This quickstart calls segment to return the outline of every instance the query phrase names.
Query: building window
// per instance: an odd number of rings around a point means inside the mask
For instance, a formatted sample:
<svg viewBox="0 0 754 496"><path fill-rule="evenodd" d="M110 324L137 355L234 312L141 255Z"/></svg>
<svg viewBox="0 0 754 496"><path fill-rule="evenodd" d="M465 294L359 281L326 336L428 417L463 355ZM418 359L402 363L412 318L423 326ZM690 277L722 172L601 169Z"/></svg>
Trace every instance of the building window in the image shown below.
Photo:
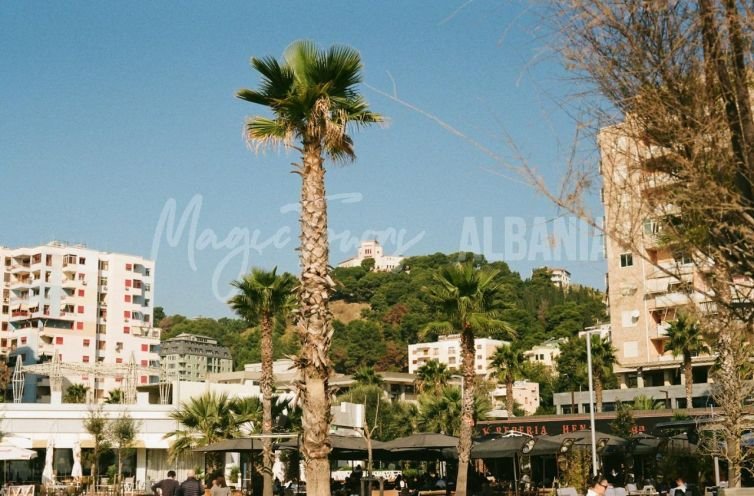
<svg viewBox="0 0 754 496"><path fill-rule="evenodd" d="M77 310L79 314L83 314L84 312L84 306L78 306L78 309Z"/></svg>
<svg viewBox="0 0 754 496"><path fill-rule="evenodd" d="M126 319L130 319L131 315L131 312L129 311L124 311L124 318Z"/></svg>
<svg viewBox="0 0 754 496"><path fill-rule="evenodd" d="M620 255L620 266L623 267L628 267L633 266L633 258L632 253L624 253Z"/></svg>
<svg viewBox="0 0 754 496"><path fill-rule="evenodd" d="M83 356L82 359L83 363L89 363L89 361L90 357L88 356Z"/></svg>
<svg viewBox="0 0 754 496"><path fill-rule="evenodd" d="M84 323L82 322L77 322L76 325L76 329L79 330L83 330L84 328Z"/></svg>
<svg viewBox="0 0 754 496"><path fill-rule="evenodd" d="M130 334L130 327L128 326L124 326L123 330L124 334Z"/></svg>
<svg viewBox="0 0 754 496"><path fill-rule="evenodd" d="M58 336L57 338L56 336L55 344L58 345L62 345L64 342L64 340L62 336Z"/></svg>
<svg viewBox="0 0 754 496"><path fill-rule="evenodd" d="M125 282L125 286L126 288L130 288L132 285L132 281L130 279L126 279Z"/></svg>
<svg viewBox="0 0 754 496"><path fill-rule="evenodd" d="M148 365L148 360L141 360L141 366L143 367L147 367Z"/></svg>
<svg viewBox="0 0 754 496"><path fill-rule="evenodd" d="M78 292L78 296L80 297L84 297L85 295L85 290L81 289L79 289Z"/></svg>
<svg viewBox="0 0 754 496"><path fill-rule="evenodd" d="M147 376L141 376L140 379L141 384L146 384L148 379Z"/></svg>
<svg viewBox="0 0 754 496"><path fill-rule="evenodd" d="M128 263L129 264L125 264L125 270L127 271L131 271L132 269L132 264Z"/></svg>
<svg viewBox="0 0 754 496"><path fill-rule="evenodd" d="M26 338L25 336L20 338L20 342L23 346L24 345L27 343L27 336Z"/></svg>
<svg viewBox="0 0 754 496"><path fill-rule="evenodd" d="M142 344L141 347L141 351L144 352L148 352L149 350L149 345L147 344Z"/></svg>
<svg viewBox="0 0 754 496"><path fill-rule="evenodd" d="M119 364L121 364L123 360L121 359L123 358L116 358L116 362L114 363Z"/></svg>
<svg viewBox="0 0 754 496"><path fill-rule="evenodd" d="M131 303L131 295L126 294L125 296L124 294L124 301L127 303Z"/></svg>
<svg viewBox="0 0 754 496"><path fill-rule="evenodd" d="M85 258L83 257L79 257L79 263L80 265L84 265L85 263Z"/></svg>
<svg viewBox="0 0 754 496"><path fill-rule="evenodd" d="M89 347L90 345L90 340L88 339L84 339L83 342L83 346L85 347Z"/></svg>

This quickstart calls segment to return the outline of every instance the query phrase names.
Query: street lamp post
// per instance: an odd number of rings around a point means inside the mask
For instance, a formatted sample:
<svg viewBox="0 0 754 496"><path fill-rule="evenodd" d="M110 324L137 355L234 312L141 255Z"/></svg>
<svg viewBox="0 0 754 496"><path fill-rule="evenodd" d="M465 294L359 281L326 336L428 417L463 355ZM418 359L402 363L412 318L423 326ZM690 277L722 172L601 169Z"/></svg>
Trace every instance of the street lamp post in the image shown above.
<svg viewBox="0 0 754 496"><path fill-rule="evenodd" d="M586 331L587 351L588 378L590 409L590 425L591 437L592 459L593 476L598 476L598 461L596 447L595 416L593 381L593 379L591 345L591 331Z"/></svg>

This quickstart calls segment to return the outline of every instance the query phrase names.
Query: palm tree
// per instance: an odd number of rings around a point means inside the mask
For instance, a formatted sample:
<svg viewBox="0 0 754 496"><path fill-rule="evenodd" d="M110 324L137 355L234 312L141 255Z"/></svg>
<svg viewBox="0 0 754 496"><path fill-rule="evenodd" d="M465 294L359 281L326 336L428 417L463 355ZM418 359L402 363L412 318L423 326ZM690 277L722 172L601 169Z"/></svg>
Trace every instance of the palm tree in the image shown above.
<svg viewBox="0 0 754 496"><path fill-rule="evenodd" d="M416 370L417 382L417 388L420 393L430 391L438 394L448 383L451 377L450 372L445 364L435 360L430 360Z"/></svg>
<svg viewBox="0 0 754 496"><path fill-rule="evenodd" d="M424 393L419 398L418 428L423 432L435 432L453 436L459 436L461 428L461 416L462 394L460 388L453 386L446 386L438 393ZM491 407L488 397L484 395L474 395L473 414L474 421L485 418Z"/></svg>
<svg viewBox="0 0 754 496"><path fill-rule="evenodd" d="M250 400L232 400L225 394L216 394L212 392L208 392L200 396L191 398L188 402L182 404L180 408L171 412L169 416L181 425L175 430L165 434L164 438L172 438L168 453L170 460L174 461L181 452L202 446L208 445L223 439L238 437L241 433L241 426L253 420L249 414L249 409L240 404ZM216 453L208 454L208 467L212 472L221 466L221 459Z"/></svg>
<svg viewBox="0 0 754 496"><path fill-rule="evenodd" d="M366 386L372 385L377 386L381 385L384 381L382 375L376 372L374 368L370 367L364 366L355 371L352 377L359 385Z"/></svg>
<svg viewBox="0 0 754 496"><path fill-rule="evenodd" d="M108 396L105 400L105 404L119 404L123 402L123 390L117 388L109 391Z"/></svg>
<svg viewBox="0 0 754 496"><path fill-rule="evenodd" d="M77 403L81 404L86 402L86 398L89 388L82 384L71 384L66 390L64 398L64 403Z"/></svg>
<svg viewBox="0 0 754 496"><path fill-rule="evenodd" d="M273 328L276 319L284 321L286 314L292 305L296 280L291 274L285 273L278 277L275 266L271 272L256 268L242 279L231 283L239 292L229 300L231 308L250 323L260 322L261 336L260 340L262 371L260 384L263 398L262 404L263 410L262 433L267 434L272 433L272 399L274 383L273 368ZM272 468L274 461L271 438L264 437L263 442L263 496L272 496L273 490Z"/></svg>
<svg viewBox="0 0 754 496"><path fill-rule="evenodd" d="M592 369L595 398L595 404L596 412L602 412L603 387L605 383L613 373L613 366L615 363L615 350L607 338L603 339L597 334L589 335L591 339Z"/></svg>
<svg viewBox="0 0 754 496"><path fill-rule="evenodd" d="M424 333L433 332L448 334L455 332L461 332L462 373L465 386L463 393L458 452L459 456L456 492L457 496L465 496L474 420L475 371L474 366L475 351L474 344L474 333L487 330L503 330L512 336L514 332L507 323L496 319L490 307L498 289L494 280L498 273L496 270L476 269L472 263L457 263L440 269L433 277L434 285L427 289L430 299L434 301L444 320L430 323L424 328Z"/></svg>
<svg viewBox="0 0 754 496"><path fill-rule="evenodd" d="M257 148L281 144L292 147L301 153L301 160L294 171L302 177L300 204L300 264L302 269L298 294L297 326L302 346L297 362L304 386L301 390L304 434L301 447L306 466L307 492L314 496L325 496L330 494L329 467L329 431L330 401L328 382L331 371L329 356L332 328L329 300L335 286L329 274L329 261L324 156L336 160L353 160L355 156L352 139L348 133L350 126L364 126L383 121L381 116L369 110L367 102L357 91L356 85L361 81L362 64L359 53L348 47L334 47L322 52L310 41L297 41L286 50L281 62L271 57L252 59L251 65L263 76L259 90L242 89L236 94L240 99L271 108L274 117L252 117L246 123L246 135L249 143ZM294 140L301 144L294 148Z"/></svg>
<svg viewBox="0 0 754 496"><path fill-rule="evenodd" d="M709 352L709 347L706 341L701 327L699 321L682 312L681 311L670 325L666 334L668 340L665 347L672 352L674 357L682 355L682 368L684 372L685 383L686 403L687 409L692 407L693 388L692 359L693 355Z"/></svg>
<svg viewBox="0 0 754 496"><path fill-rule="evenodd" d="M513 416L514 402L513 392L515 380L523 375L524 356L520 350L515 349L510 345L502 345L496 350L491 364L496 368L499 378L503 380L506 388L506 407L509 417Z"/></svg>

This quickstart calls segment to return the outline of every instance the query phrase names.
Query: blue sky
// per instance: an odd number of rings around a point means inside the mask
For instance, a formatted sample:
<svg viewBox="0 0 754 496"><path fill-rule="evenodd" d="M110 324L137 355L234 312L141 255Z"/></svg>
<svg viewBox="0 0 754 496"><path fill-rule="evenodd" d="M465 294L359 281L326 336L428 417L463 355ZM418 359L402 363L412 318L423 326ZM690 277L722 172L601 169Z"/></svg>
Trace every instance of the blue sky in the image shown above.
<svg viewBox="0 0 754 496"><path fill-rule="evenodd" d="M258 79L248 63L251 56L280 55L290 42L307 37L324 47L337 43L357 47L365 63L363 92L373 109L389 117L389 125L356 133L357 162L328 170L327 179L333 264L352 255L357 239L392 234L384 242L388 254L399 250L409 256L478 246L490 259L509 259L511 266L527 277L532 267L545 264L568 267L576 281L602 288L604 262L591 251L573 250L551 260L541 243L550 239L558 210L530 188L504 174L499 162L422 113L380 93L396 94L403 102L439 118L507 160L514 160L508 136L553 186L562 175L575 126L558 105L574 91L547 45L538 17L523 1L472 1L398 2L335 1L245 2L19 2L0 2L0 57L2 61L0 120L0 182L3 186L0 244L13 247L33 245L56 239L84 243L95 249L156 256L156 303L172 314L227 316L228 282L251 265L297 271L297 201L300 182L289 170L297 155L272 150L256 155L245 146L241 133L245 117L265 111L233 97L238 88L257 86ZM178 219L185 211L194 215L181 236L173 240L159 228L162 214L173 205ZM523 246L508 234L518 232Z"/></svg>

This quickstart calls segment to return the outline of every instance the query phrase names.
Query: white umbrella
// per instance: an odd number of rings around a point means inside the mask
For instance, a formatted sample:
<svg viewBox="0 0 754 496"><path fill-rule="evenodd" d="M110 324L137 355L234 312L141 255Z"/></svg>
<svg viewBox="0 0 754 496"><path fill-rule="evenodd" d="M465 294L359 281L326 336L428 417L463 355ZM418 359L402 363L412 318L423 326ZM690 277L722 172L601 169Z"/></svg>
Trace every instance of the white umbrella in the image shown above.
<svg viewBox="0 0 754 496"><path fill-rule="evenodd" d="M46 451L46 455L45 464L42 474L42 483L46 485L54 483L53 460L54 442L52 438L49 438L47 445Z"/></svg>
<svg viewBox="0 0 754 496"><path fill-rule="evenodd" d="M13 445L7 444L0 444L0 461L19 460L28 460L36 458L37 454L35 451L22 448Z"/></svg>
<svg viewBox="0 0 754 496"><path fill-rule="evenodd" d="M79 479L82 475L81 456L81 449L79 441L75 441L73 447L73 465L71 471L71 477L75 479Z"/></svg>

